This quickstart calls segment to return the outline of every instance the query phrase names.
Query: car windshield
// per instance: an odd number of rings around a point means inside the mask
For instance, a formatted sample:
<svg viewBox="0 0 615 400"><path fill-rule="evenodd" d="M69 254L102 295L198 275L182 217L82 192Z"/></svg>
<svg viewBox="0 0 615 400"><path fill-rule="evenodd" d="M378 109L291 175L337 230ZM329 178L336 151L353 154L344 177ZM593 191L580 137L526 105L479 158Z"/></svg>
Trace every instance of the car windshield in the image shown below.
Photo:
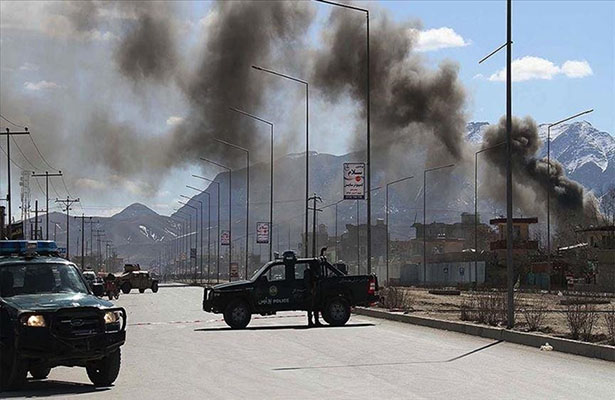
<svg viewBox="0 0 615 400"><path fill-rule="evenodd" d="M262 273L264 271L271 265L274 263L272 262L268 262L270 263L267 263L255 272L250 279L250 281L255 281Z"/></svg>
<svg viewBox="0 0 615 400"><path fill-rule="evenodd" d="M76 267L70 264L54 263L23 263L0 266L0 297L9 297L19 295L50 293L82 293L87 294L88 290L80 276Z"/></svg>

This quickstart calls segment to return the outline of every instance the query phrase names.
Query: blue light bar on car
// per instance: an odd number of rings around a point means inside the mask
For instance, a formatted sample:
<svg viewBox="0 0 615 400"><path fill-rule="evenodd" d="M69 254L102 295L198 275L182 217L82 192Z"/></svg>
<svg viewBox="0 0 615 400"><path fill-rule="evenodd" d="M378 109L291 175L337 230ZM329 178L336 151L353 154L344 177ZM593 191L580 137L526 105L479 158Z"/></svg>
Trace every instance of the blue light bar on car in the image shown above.
<svg viewBox="0 0 615 400"><path fill-rule="evenodd" d="M0 243L0 256L23 255L30 253L36 253L40 255L53 253L57 253L58 250L56 242L52 241L38 241L16 240L2 240Z"/></svg>

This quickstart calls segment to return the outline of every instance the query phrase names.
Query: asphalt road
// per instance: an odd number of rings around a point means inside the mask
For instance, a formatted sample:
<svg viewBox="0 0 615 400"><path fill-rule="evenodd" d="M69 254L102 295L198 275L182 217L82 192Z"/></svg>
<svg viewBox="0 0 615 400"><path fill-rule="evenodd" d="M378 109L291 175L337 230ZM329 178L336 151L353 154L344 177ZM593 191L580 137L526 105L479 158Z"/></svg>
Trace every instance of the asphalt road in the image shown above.
<svg viewBox="0 0 615 400"><path fill-rule="evenodd" d="M235 331L228 330L220 316L201 312L202 289L189 287L164 287L156 294L151 293L122 295L117 303L128 310L127 344L122 348L122 369L114 387L101 389L91 386L84 369L59 367L53 370L46 381L29 381L22 392L2 393L6 397L33 397L127 399L311 399L351 398L356 399L615 399L615 363L552 352L542 352L537 349L405 324L354 316L346 327L336 328L329 327L305 329L305 313L284 313L273 317L254 317L247 330Z"/></svg>

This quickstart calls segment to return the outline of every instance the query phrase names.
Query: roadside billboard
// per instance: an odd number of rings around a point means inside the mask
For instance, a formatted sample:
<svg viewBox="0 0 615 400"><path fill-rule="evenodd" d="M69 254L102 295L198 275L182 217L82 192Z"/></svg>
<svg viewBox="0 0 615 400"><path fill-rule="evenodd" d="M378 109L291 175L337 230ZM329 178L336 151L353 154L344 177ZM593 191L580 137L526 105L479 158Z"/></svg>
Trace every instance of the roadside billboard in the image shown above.
<svg viewBox="0 0 615 400"><path fill-rule="evenodd" d="M343 191L344 199L347 200L365 199L365 163L343 163Z"/></svg>
<svg viewBox="0 0 615 400"><path fill-rule="evenodd" d="M257 244L268 244L269 242L269 223L267 222L257 222L256 233L257 235L256 240Z"/></svg>
<svg viewBox="0 0 615 400"><path fill-rule="evenodd" d="M230 231L226 230L223 230L221 233L220 242L221 245L226 246L230 245Z"/></svg>

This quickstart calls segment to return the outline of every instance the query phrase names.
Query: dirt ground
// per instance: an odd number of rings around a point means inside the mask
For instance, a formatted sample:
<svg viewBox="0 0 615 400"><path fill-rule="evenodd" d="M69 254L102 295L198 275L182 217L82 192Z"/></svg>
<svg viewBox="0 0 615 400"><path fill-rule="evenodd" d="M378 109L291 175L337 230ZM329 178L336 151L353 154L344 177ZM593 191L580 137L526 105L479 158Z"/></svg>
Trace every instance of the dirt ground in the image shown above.
<svg viewBox="0 0 615 400"><path fill-rule="evenodd" d="M555 294L535 293L515 293L515 300L517 312L515 318L515 329L522 331L528 331L528 327L523 310L541 306L547 309L544 316L544 321L539 331L553 336L570 338L570 331L568 326L565 312L567 307L560 304L560 300L572 298ZM447 320L461 321L461 306L464 302L468 302L478 292L462 291L460 295L437 295L428 293L428 289L420 288L398 288L406 291L407 305L407 312L413 315L424 316ZM608 333L604 311L612 310L615 305L615 297L606 298L610 304L595 305L596 310L601 311L592 331L592 342L604 344L609 344Z"/></svg>

